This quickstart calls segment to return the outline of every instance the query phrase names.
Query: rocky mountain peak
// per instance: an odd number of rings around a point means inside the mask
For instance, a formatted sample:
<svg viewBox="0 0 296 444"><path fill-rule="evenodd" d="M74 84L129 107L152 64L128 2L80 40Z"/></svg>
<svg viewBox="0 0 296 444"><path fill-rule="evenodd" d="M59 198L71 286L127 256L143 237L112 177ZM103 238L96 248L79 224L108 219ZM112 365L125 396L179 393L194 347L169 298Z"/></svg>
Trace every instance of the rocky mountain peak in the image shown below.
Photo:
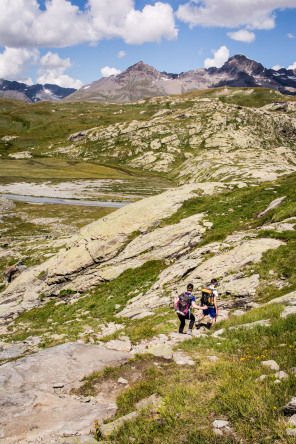
<svg viewBox="0 0 296 444"><path fill-rule="evenodd" d="M253 60L247 58L247 57L242 54L237 54L237 55L230 57L225 63L221 69L224 71L235 73L233 72L239 72L243 71L249 74L250 75L255 75L260 73L265 70L265 69L262 64L259 63Z"/></svg>
<svg viewBox="0 0 296 444"><path fill-rule="evenodd" d="M156 77L159 75L159 72L153 67L144 63L143 61L139 61L139 62L135 64L128 68L117 77L121 77L132 74L137 74L139 73Z"/></svg>

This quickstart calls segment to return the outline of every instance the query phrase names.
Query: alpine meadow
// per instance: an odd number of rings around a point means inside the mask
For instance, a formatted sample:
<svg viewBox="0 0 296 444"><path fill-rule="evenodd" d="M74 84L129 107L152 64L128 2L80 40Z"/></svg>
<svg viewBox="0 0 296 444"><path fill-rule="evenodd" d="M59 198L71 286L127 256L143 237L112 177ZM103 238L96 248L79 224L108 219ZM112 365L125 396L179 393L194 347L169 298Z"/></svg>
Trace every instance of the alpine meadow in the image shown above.
<svg viewBox="0 0 296 444"><path fill-rule="evenodd" d="M0 97L0 272L0 344L1 416L0 443L80 444L111 443L159 444L165 442L188 444L293 444L296 433L296 97L267 88L221 86L182 94L141 98L132 102L112 103L66 99L33 103ZM181 295L191 282L196 305L200 305L201 291L214 278L219 282L215 322L211 327L209 315L199 321L188 335L188 319L182 335L173 298ZM203 311L195 308L196 322Z"/></svg>

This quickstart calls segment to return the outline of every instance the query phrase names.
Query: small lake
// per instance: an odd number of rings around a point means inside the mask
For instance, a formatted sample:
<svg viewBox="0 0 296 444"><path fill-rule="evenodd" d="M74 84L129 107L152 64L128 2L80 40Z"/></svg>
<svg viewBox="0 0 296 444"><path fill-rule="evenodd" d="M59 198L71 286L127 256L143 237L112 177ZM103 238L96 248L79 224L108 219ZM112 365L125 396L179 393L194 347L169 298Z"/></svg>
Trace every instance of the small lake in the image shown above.
<svg viewBox="0 0 296 444"><path fill-rule="evenodd" d="M84 200L68 199L56 198L42 197L28 196L9 194L0 194L0 196L13 200L31 203L57 204L70 205L88 206L103 207L120 208L126 206L131 202L123 202L101 201L94 201Z"/></svg>

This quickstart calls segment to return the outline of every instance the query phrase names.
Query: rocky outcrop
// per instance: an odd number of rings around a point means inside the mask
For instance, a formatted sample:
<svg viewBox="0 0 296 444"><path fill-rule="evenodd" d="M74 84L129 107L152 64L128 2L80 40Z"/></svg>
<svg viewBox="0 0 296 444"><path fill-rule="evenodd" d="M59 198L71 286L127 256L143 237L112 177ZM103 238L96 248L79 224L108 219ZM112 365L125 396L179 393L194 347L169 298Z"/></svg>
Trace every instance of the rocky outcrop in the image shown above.
<svg viewBox="0 0 296 444"><path fill-rule="evenodd" d="M27 270L20 279L16 279L2 292L0 301L2 320L11 319L24 310L34 307L40 303L39 295L58 295L61 290L69 288L82 292L106 280L114 279L127 269L137 267L150 260L161 259L176 259L185 254L198 245L207 227L206 219L203 214L192 216L177 224L155 229L162 220L168 217L178 209L185 200L195 196L197 192L211 193L218 189L222 189L226 186L217 182L216 183L198 184L186 185L178 189L173 189L161 194L126 206L94 223L86 226L69 242L68 247L41 265ZM128 239L136 233L135 239L131 241Z"/></svg>
<svg viewBox="0 0 296 444"><path fill-rule="evenodd" d="M7 285L8 284L18 277L23 271L27 269L27 266L24 265L22 261L19 261L19 262L13 265L6 267L3 272L3 281L4 285Z"/></svg>
<svg viewBox="0 0 296 444"><path fill-rule="evenodd" d="M1 433L0 440L6 443L33 442L49 442L49 438L80 435L89 435L91 423L96 419L100 422L114 414L116 407L113 400L85 399L70 394L71 389L79 386L84 376L108 366L124 364L129 358L129 353L108 350L97 346L78 343L67 343L6 364L0 367L1 393Z"/></svg>
<svg viewBox="0 0 296 444"><path fill-rule="evenodd" d="M274 111L268 106L260 108L244 108L221 102L218 97L223 91L211 94L211 100L193 96L187 109L183 108L184 99L180 97L150 99L150 104L155 105L154 100L160 108L170 104L170 109L161 109L149 119L129 122L120 122L104 127L100 126L71 135L71 140L76 148L84 151L85 158L99 160L103 163L115 159L120 159L120 163L143 170L165 173L180 184L205 181L235 181L253 183L272 181L282 175L296 171L296 158L294 148L296 130L295 117L296 105L292 102L287 102L287 113L280 110ZM230 91L225 89L225 95L232 96L236 94L247 95L252 90ZM99 147L98 151L93 149L95 142ZM180 105L184 113L180 114ZM187 116L185 119L179 116ZM71 146L71 152L75 149Z"/></svg>
<svg viewBox="0 0 296 444"><path fill-rule="evenodd" d="M151 315L156 308L162 305L167 305L171 302L173 289L179 293L183 291L183 280L184 276L198 288L208 282L211 277L219 278L221 291L239 297L254 296L260 283L258 274L245 276L242 271L248 264L259 262L266 251L277 248L284 243L280 240L268 238L256 238L255 231L236 233L228 237L224 242L210 244L203 247L198 246L205 232L210 229L212 224L208 222L205 214L196 214L183 219L177 223L157 228L162 220L174 213L184 202L198 192L211 193L226 186L219 183L204 183L187 185L129 205L85 227L69 241L67 248L63 250L41 265L30 269L14 280L1 294L1 311L2 323L7 323L23 311L41 305L40 296L58 296L62 290L70 289L79 292L84 292L104 281L114 279L130 268L136 268L151 260L166 260L167 268L159 274L158 279L144 294L131 295L129 302L116 316L138 319ZM283 229L290 229L293 225L284 221L279 224Z"/></svg>

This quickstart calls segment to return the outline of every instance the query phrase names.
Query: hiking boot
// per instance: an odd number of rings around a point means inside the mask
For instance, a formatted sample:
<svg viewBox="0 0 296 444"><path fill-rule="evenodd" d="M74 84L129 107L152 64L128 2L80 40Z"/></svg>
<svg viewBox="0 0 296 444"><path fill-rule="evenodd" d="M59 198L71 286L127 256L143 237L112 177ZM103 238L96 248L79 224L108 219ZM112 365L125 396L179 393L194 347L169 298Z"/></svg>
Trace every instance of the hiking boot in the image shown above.
<svg viewBox="0 0 296 444"><path fill-rule="evenodd" d="M193 335L192 330L193 329L188 329L187 332L188 335Z"/></svg>
<svg viewBox="0 0 296 444"><path fill-rule="evenodd" d="M179 334L184 334L183 331L183 329L179 329Z"/></svg>

